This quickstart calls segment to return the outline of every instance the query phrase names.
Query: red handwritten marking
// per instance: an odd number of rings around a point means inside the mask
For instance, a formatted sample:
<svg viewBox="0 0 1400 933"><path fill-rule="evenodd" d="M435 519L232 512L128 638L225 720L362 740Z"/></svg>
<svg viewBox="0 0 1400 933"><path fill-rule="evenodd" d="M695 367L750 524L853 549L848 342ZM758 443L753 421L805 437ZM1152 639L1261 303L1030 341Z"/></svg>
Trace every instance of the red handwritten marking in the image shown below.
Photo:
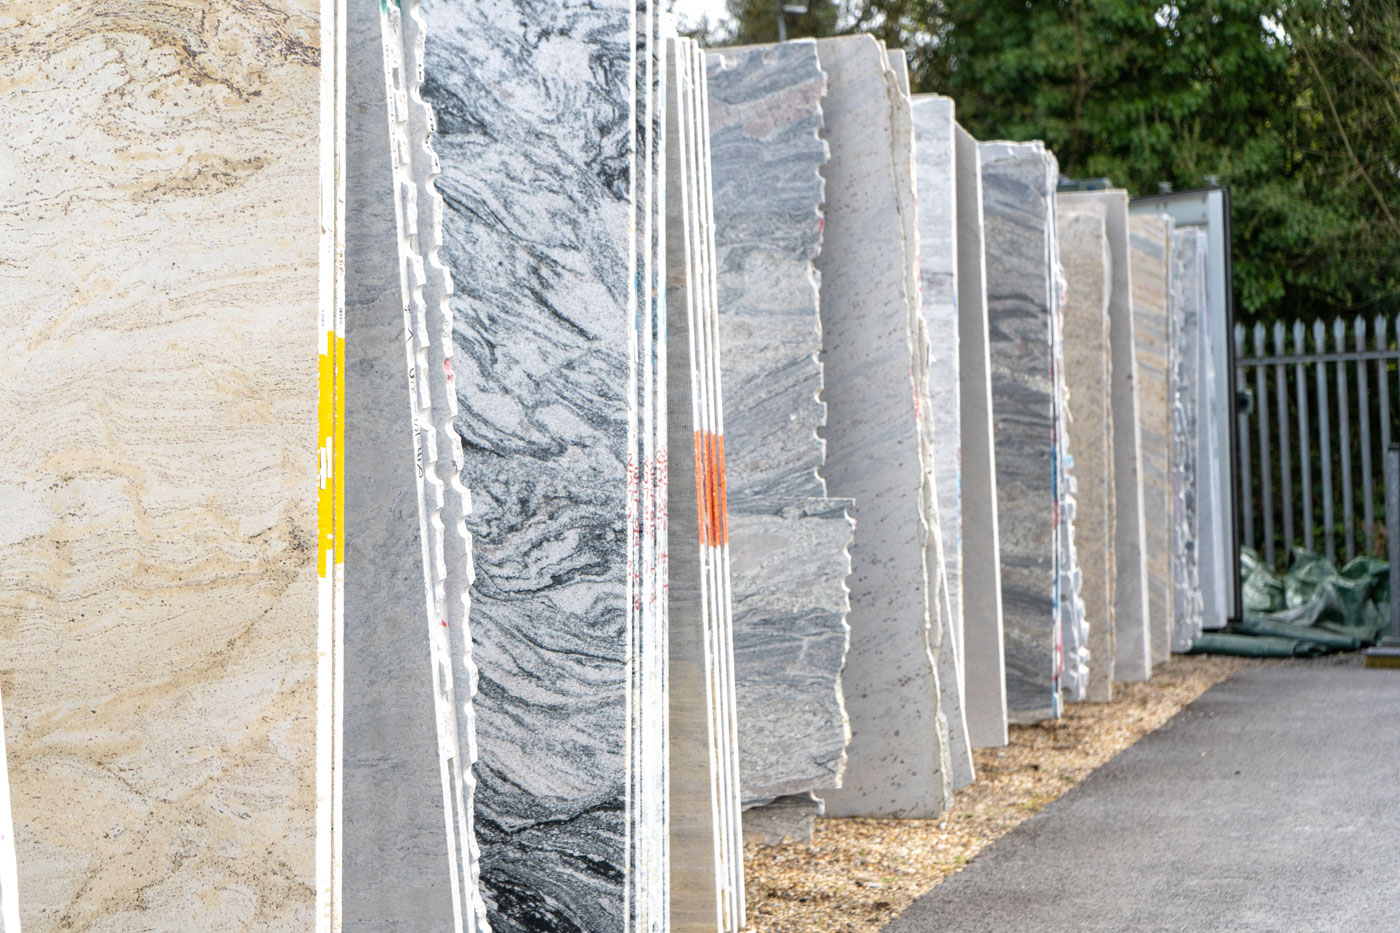
<svg viewBox="0 0 1400 933"><path fill-rule="evenodd" d="M450 358L444 358L443 367L448 381L453 381L455 378Z"/></svg>

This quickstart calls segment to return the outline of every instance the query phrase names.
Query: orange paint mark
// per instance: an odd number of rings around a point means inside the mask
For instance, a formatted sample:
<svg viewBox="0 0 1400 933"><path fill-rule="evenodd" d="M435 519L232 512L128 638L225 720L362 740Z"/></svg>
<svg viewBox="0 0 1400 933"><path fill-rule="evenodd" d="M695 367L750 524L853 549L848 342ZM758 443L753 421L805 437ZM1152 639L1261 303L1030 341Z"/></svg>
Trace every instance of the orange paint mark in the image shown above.
<svg viewBox="0 0 1400 933"><path fill-rule="evenodd" d="M695 431L695 451L698 519L700 540L703 545L720 546L727 543L727 495L725 483L723 437L707 431Z"/></svg>

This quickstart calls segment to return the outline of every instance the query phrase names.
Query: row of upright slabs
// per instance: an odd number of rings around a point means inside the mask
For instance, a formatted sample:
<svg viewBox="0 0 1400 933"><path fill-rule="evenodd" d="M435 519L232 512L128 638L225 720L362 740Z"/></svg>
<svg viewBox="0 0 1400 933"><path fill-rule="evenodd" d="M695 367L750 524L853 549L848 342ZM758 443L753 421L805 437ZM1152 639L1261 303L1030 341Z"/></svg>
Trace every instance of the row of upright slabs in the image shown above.
<svg viewBox="0 0 1400 933"><path fill-rule="evenodd" d="M359 0L322 13L320 58L311 67L324 118L319 169L319 384L278 390L320 400L315 548L233 525L217 531L290 568L316 561L317 651L262 654L240 673L211 662L203 684L253 676L304 684L305 711L244 720L226 741L271 743L261 767L282 791L214 769L209 799L194 807L176 777L180 748L152 734L182 717L153 692L145 711L103 710L134 742L141 826L186 827L194 852L227 851L260 929L575 931L738 931L744 924L743 843L809 840L815 816L932 818L974 777L971 748L1005 744L1008 725L1057 717L1064 702L1109 700L1115 681L1141 681L1224 609L1205 605L1226 575L1215 405L1205 233L1130 207L1122 190L1057 193L1057 160L1041 143L977 142L957 124L952 99L910 93L905 57L865 35L706 52L674 34L650 4L568 0L533 6ZM191 902L150 896L163 883L194 892L229 883L214 860L198 875L108 834L80 835L58 814L111 763L48 757L39 720L62 693L20 626L6 635L12 849L0 874L6 933L116 915L178 929ZM258 335L267 356L293 353L310 329L290 324ZM235 642L187 629L182 637L212 659ZM279 159L277 137L243 158ZM211 617L240 612L236 587ZM214 806L255 785L257 802ZM276 837L280 861L256 857ZM141 639L129 621L110 638ZM140 686L137 668L108 675ZM227 715L210 702L200 722Z"/></svg>

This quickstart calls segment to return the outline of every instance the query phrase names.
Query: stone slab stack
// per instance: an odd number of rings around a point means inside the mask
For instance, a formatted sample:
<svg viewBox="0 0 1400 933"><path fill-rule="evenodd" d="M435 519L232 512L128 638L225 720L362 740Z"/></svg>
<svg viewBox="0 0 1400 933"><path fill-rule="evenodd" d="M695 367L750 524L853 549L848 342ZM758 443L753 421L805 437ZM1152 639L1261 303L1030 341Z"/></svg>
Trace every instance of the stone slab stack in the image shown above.
<svg viewBox="0 0 1400 933"><path fill-rule="evenodd" d="M1102 201L1085 202L1081 209L1062 196L1058 220L1060 255L1066 278L1064 317L1065 376L1073 415L1076 450L1076 528L1079 559L1083 574L1083 598L1087 623L1088 664L1085 700L1107 703L1112 697L1114 546L1114 503L1112 389L1109 305L1111 285L1111 260Z"/></svg>
<svg viewBox="0 0 1400 933"><path fill-rule="evenodd" d="M969 740L974 747L993 747L1007 744L1007 711L1000 550L996 487L996 456L993 427L989 324L987 310L981 160L977 140L955 123L957 294L959 345L959 417L962 501L965 515L977 517L962 526L963 570L961 577L963 616L963 666Z"/></svg>
<svg viewBox="0 0 1400 933"><path fill-rule="evenodd" d="M1166 215L1133 214L1129 220L1129 243L1132 268L1132 293L1135 358L1137 365L1140 411L1145 540L1148 577L1149 640L1152 665L1169 659L1172 621L1172 600L1170 520L1171 516L1169 386L1169 292L1172 222Z"/></svg>
<svg viewBox="0 0 1400 933"><path fill-rule="evenodd" d="M1170 333L1171 479L1172 497L1171 532L1172 618L1171 651L1185 653L1202 630L1204 607L1200 582L1200 511L1198 502L1202 485L1198 478L1204 466L1198 445L1201 434L1200 402L1204 371L1208 366L1202 358L1202 324L1206 311L1206 233L1192 228L1178 228L1173 231L1172 246Z"/></svg>
<svg viewBox="0 0 1400 933"><path fill-rule="evenodd" d="M930 533L924 496L919 423L914 404L918 305L908 283L911 244L900 211L912 153L898 157L896 139L912 140L911 126L895 127L902 91L880 44L870 35L818 40L819 62L828 79L822 113L831 157L825 168L826 200L822 249L815 264L822 277L820 301L826 405L827 484L830 495L855 499L856 538L852 549L850 650L842 683L853 733L842 788L821 793L829 815L922 817L940 813L949 804L946 740L940 731L939 686L933 645L937 591L927 578L925 553Z"/></svg>
<svg viewBox="0 0 1400 933"><path fill-rule="evenodd" d="M1148 636L1147 576L1137 369L1133 323L1132 276L1128 237L1128 199L1125 191L1113 189L1060 194L1059 203L1066 209L1087 208L1102 212L1108 241L1111 276L1108 301L1113 439L1114 524L1112 680L1131 682L1147 680L1151 671L1150 644Z"/></svg>
<svg viewBox="0 0 1400 933"><path fill-rule="evenodd" d="M925 377L921 386L920 412L926 413L926 481L935 496L943 554L942 569L947 580L948 606L938 662L941 697L948 733L951 784L956 791L974 780L965 699L966 669L964 602L962 595L962 505L959 338L956 164L954 106L950 98L924 94L913 99L912 114L915 136L919 273L920 321L924 329Z"/></svg>
<svg viewBox="0 0 1400 933"><path fill-rule="evenodd" d="M716 255L728 453L726 467L734 599L738 724L746 835L771 842L789 838L808 842L818 802L810 792L840 786L850 734L840 683L849 637L847 579L854 526L847 513L852 500L828 498L824 477L825 445L817 432L826 422L820 353L819 279L813 263L821 247L823 187L821 172L829 153L821 137L824 78L814 41L797 41L781 45L717 51L709 55L710 134L714 184Z"/></svg>
<svg viewBox="0 0 1400 933"><path fill-rule="evenodd" d="M1048 258L1052 155L1039 143L981 142L982 173L994 430L995 436L1008 719L1012 722L1035 722L1058 715L1060 699L1058 678L1062 668L1056 599L1058 553L1055 428L1056 406L1052 357L1053 274Z"/></svg>

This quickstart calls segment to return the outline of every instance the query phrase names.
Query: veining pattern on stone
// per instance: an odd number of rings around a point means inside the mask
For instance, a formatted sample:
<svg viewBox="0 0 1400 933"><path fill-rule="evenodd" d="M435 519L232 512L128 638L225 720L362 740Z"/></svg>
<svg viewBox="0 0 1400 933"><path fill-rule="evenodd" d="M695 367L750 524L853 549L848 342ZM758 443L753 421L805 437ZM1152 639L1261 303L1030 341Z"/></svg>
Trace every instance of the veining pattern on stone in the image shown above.
<svg viewBox="0 0 1400 933"><path fill-rule="evenodd" d="M1199 568L1199 536L1198 477L1201 467L1197 446L1200 433L1201 325L1206 306L1205 266L1206 248L1204 231L1188 228L1175 229L1172 239L1170 374L1171 426L1172 546L1173 618L1171 644L1172 652L1187 652L1202 629L1203 608Z"/></svg>
<svg viewBox="0 0 1400 933"><path fill-rule="evenodd" d="M1171 489L1170 484L1170 425L1168 395L1169 336L1168 305L1172 220L1164 215L1132 214L1129 219L1129 239L1132 274L1133 323L1139 388L1150 645L1152 664L1162 663L1169 658L1172 621L1170 546Z"/></svg>
<svg viewBox="0 0 1400 933"><path fill-rule="evenodd" d="M1088 625L1089 664L1085 699L1104 703L1112 698L1113 616L1113 435L1108 307L1111 275L1103 202L1088 202L1082 207L1061 205L1058 222L1061 261L1067 278L1064 330L1065 375L1073 418L1077 477L1076 514L1077 555L1084 575L1082 593Z"/></svg>
<svg viewBox="0 0 1400 933"><path fill-rule="evenodd" d="M157 17L147 3L115 2L93 15L58 6L9 15L0 34L5 215L0 220L0 401L9 418L0 456L0 669L24 928L34 933L64 929L310 929L315 923L317 786L317 381L320 170L321 26L314 6L270 0L255 6L194 2L165 6Z"/></svg>
<svg viewBox="0 0 1400 933"><path fill-rule="evenodd" d="M1051 352L1051 279L1047 241L1048 155L1040 143L981 142L989 324L1005 645L1008 716L1011 722L1033 722L1054 716L1058 699L1056 608L1057 541L1054 430L1055 408Z"/></svg>
<svg viewBox="0 0 1400 933"><path fill-rule="evenodd" d="M726 456L742 779L746 804L841 783L849 732L839 680L850 635L846 620L852 525L845 513L849 500L828 499L821 474L826 448L816 429L824 423L817 274L812 263L821 245L823 185L820 170L829 153L820 136L825 82L814 43L802 41L773 46L711 52L708 58L716 249L725 408Z"/></svg>
<svg viewBox="0 0 1400 933"><path fill-rule="evenodd" d="M930 817L945 809L950 797L938 736L938 681L930 650L930 600L924 553L929 532L924 521L920 437L914 398L915 297L906 286L905 230L901 218L890 99L899 90L879 42L867 35L818 40L820 61L829 83L823 109L831 157L824 171L827 197L823 246L816 264L822 276L821 305L826 404L827 482L830 495L855 499L856 537L852 550L851 601L851 647L842 681L853 734L842 789L822 793L830 815Z"/></svg>

